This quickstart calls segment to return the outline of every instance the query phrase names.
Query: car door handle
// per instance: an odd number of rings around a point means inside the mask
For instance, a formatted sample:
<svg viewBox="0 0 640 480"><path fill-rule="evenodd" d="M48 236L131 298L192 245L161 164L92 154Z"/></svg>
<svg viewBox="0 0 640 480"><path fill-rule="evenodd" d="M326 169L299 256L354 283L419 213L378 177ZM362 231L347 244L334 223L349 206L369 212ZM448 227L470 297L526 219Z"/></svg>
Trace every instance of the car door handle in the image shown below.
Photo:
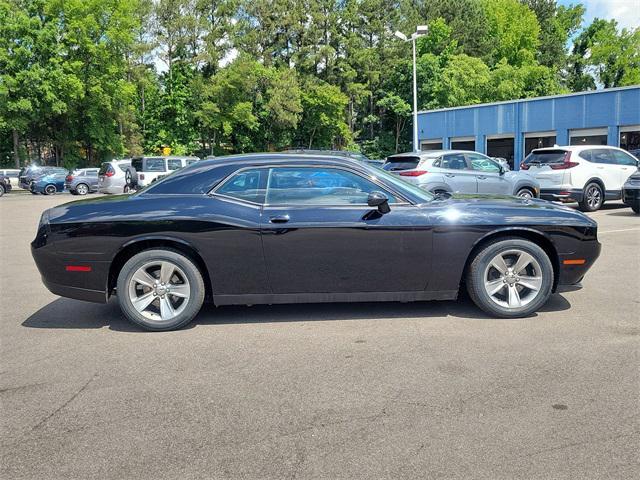
<svg viewBox="0 0 640 480"><path fill-rule="evenodd" d="M481 179L486 179L487 177L483 175L479 175L477 176L476 177L476 178Z"/></svg>
<svg viewBox="0 0 640 480"><path fill-rule="evenodd" d="M457 175L450 173L446 173L445 176L448 177L454 177Z"/></svg>
<svg viewBox="0 0 640 480"><path fill-rule="evenodd" d="M290 219L289 215L284 214L286 215L279 215L270 217L269 222L272 223L276 224L287 223Z"/></svg>

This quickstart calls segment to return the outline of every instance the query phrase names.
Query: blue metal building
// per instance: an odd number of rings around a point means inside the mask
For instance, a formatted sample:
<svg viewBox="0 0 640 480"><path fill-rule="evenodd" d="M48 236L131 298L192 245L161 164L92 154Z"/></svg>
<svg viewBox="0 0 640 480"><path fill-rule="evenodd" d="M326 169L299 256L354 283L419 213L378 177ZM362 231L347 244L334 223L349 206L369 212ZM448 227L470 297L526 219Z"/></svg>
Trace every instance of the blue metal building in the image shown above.
<svg viewBox="0 0 640 480"><path fill-rule="evenodd" d="M446 148L473 150L493 156L506 158L517 170L520 163L533 148L556 145L606 145L619 146L628 150L640 149L640 86L632 86L546 97L542 97L419 112L418 121L420 146L423 150Z"/></svg>

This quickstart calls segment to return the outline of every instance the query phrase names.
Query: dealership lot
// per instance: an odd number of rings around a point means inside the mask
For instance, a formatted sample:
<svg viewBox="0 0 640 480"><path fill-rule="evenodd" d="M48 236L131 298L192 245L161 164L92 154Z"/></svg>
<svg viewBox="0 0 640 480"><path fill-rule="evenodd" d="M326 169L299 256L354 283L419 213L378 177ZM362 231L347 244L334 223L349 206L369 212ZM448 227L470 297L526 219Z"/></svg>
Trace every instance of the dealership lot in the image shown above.
<svg viewBox="0 0 640 480"><path fill-rule="evenodd" d="M584 280L584 290L554 296L539 316L517 320L489 320L467 300L456 302L306 305L207 308L183 331L148 334L122 319L115 301L105 306L58 298L43 287L28 248L43 209L73 199L67 195L45 197L16 192L0 199L2 270L0 397L2 404L2 478L396 478L402 476L429 478L631 478L638 475L639 423L640 218L616 201L592 215L599 223L602 256Z"/></svg>

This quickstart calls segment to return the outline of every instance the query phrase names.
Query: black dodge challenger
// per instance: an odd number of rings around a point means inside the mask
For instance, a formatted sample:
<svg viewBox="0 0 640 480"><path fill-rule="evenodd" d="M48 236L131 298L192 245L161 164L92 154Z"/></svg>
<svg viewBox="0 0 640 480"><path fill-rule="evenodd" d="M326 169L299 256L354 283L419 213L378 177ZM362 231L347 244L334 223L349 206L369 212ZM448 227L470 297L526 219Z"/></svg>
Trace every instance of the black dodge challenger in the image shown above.
<svg viewBox="0 0 640 480"><path fill-rule="evenodd" d="M348 158L303 154L258 154L224 157L196 163L170 175L135 194L76 201L44 211L31 251L47 288L57 295L103 303L116 293L122 311L132 321L149 330L167 330L182 327L193 319L206 299L217 305L363 301L411 301L455 299L463 286L478 307L495 317L519 317L531 314L545 304L552 292L579 288L581 279L600 254L596 223L582 213L541 200L491 196L436 197L388 173Z"/></svg>

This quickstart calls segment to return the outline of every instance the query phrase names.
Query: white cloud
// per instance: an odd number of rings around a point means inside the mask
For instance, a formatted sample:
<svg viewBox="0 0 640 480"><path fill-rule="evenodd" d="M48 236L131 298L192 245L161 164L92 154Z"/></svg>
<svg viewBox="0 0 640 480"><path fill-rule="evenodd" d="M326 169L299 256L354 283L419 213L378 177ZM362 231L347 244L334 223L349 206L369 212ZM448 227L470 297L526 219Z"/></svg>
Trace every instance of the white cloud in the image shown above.
<svg viewBox="0 0 640 480"><path fill-rule="evenodd" d="M595 17L609 20L613 19L617 21L620 27L633 28L640 27L640 0L581 0L586 8L585 20L588 25ZM561 2L564 3L573 3L571 2Z"/></svg>

